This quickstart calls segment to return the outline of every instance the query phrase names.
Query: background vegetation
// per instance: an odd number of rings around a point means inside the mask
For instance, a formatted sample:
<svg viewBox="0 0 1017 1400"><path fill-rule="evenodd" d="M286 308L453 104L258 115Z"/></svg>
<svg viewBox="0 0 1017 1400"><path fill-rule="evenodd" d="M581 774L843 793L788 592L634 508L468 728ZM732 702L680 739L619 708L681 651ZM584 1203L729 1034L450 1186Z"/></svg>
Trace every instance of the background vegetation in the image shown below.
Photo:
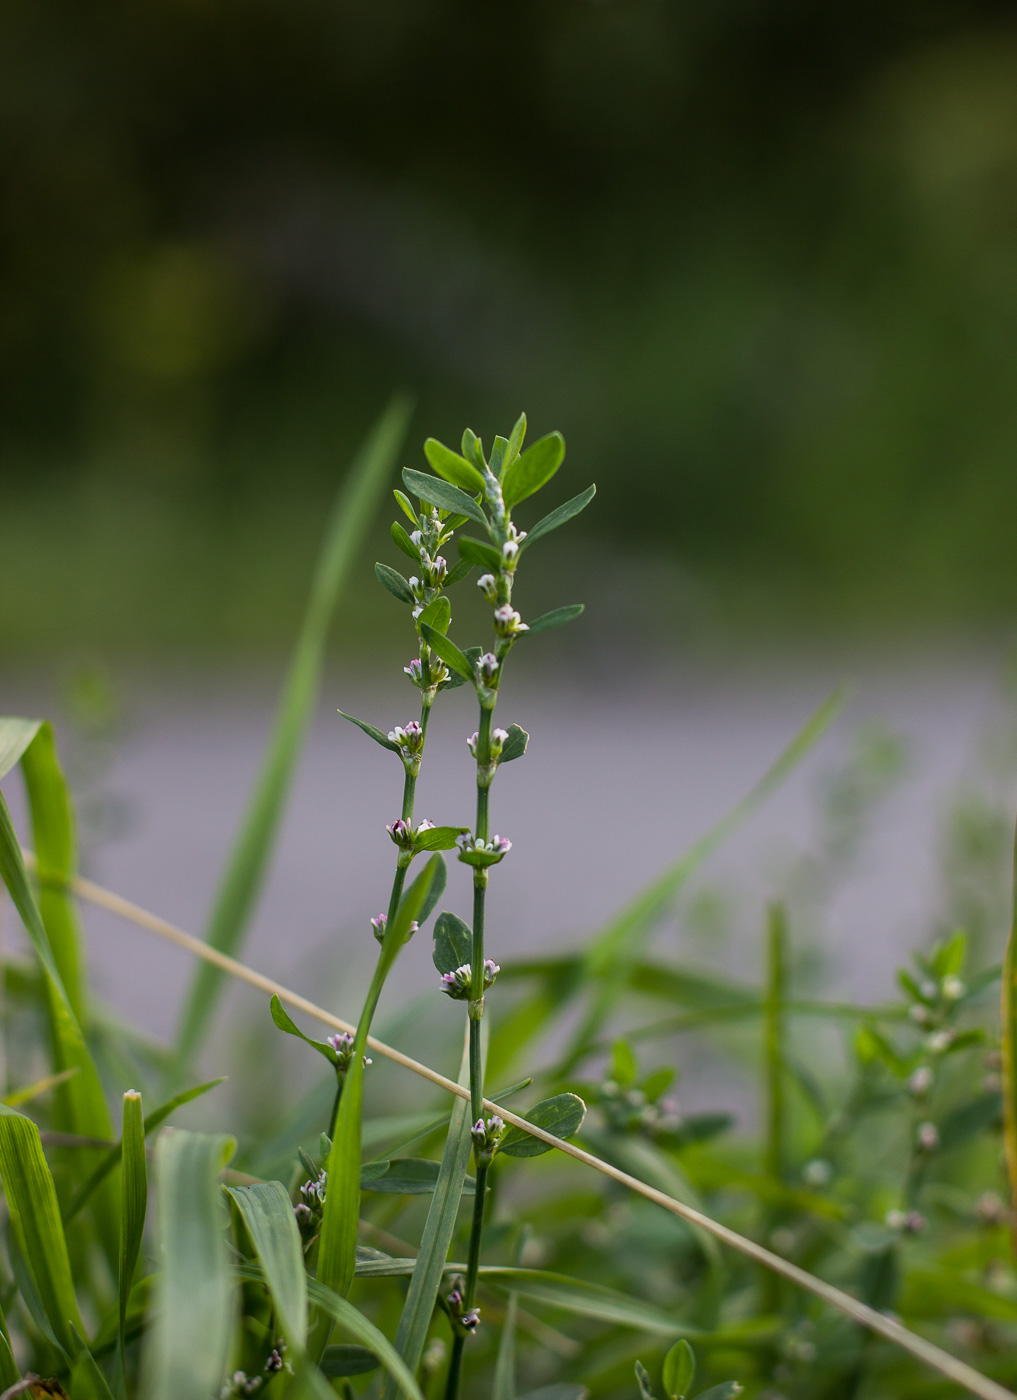
<svg viewBox="0 0 1017 1400"><path fill-rule="evenodd" d="M252 0L240 8L193 0L10 1L0 17L0 296L4 309L0 339L0 641L29 650L68 640L107 646L270 646L288 635L338 471L394 386L419 396L414 439L471 423L487 436L525 406L537 431L555 422L603 495L586 547L664 563L662 592L689 613L734 620L986 623L1006 615L1016 597L1013 348L1017 318L1014 175L1017 158L1017 23L999 0L916 0L898 5L736 0L515 0L493 8L448 0Z"/></svg>

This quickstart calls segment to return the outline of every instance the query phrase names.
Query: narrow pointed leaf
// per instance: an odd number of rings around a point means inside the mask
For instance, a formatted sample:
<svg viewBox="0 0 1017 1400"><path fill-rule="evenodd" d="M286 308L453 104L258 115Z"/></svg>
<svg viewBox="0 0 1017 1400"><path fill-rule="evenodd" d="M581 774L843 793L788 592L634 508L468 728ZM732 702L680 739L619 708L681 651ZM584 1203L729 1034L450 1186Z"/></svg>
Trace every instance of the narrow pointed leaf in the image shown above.
<svg viewBox="0 0 1017 1400"><path fill-rule="evenodd" d="M489 571L498 571L502 565L502 559L498 549L494 546L474 539L468 536L458 538L458 546L460 554L463 560Z"/></svg>
<svg viewBox="0 0 1017 1400"><path fill-rule="evenodd" d="M402 491L395 489L393 495L399 505L413 525L415 529L420 528L420 521L409 499Z"/></svg>
<svg viewBox="0 0 1017 1400"><path fill-rule="evenodd" d="M234 1151L233 1139L167 1128L157 1141L155 1158L158 1230L163 1267L157 1281L152 1324L146 1333L142 1359L142 1391L147 1400L207 1400L218 1393L225 1377L234 1322L233 1285L225 1235L227 1216L217 1177Z"/></svg>
<svg viewBox="0 0 1017 1400"><path fill-rule="evenodd" d="M375 516L404 437L410 410L407 401L393 398L358 453L333 508L303 621L253 795L220 883L206 930L206 940L216 949L234 956L241 946L262 887L305 735L316 704L329 627L352 565ZM182 1011L177 1041L175 1079L184 1081L188 1064L203 1043L225 983L225 973L203 961L196 969Z"/></svg>
<svg viewBox="0 0 1017 1400"><path fill-rule="evenodd" d="M396 1158L391 1160L386 1171L373 1176L369 1181L361 1181L365 1189L382 1194L429 1194L436 1189L441 1169L438 1162L422 1158ZM468 1175L464 1180L463 1195L473 1195L475 1183Z"/></svg>
<svg viewBox="0 0 1017 1400"><path fill-rule="evenodd" d="M489 465L491 472L497 477L501 478L509 461L508 454L509 442L504 436L496 436L493 442Z"/></svg>
<svg viewBox="0 0 1017 1400"><path fill-rule="evenodd" d="M527 418L525 413L521 413L514 426L508 440L505 465L510 465L518 456L522 449L527 427Z"/></svg>
<svg viewBox="0 0 1017 1400"><path fill-rule="evenodd" d="M674 1313L610 1288L546 1271L524 1268L481 1265L479 1273L485 1284L493 1284L524 1297L579 1315L591 1317L639 1330L673 1336L678 1329L691 1336L695 1336L695 1330L683 1327Z"/></svg>
<svg viewBox="0 0 1017 1400"><path fill-rule="evenodd" d="M402 474L403 480L408 490L430 504L463 516L487 527L487 520L481 508L468 493L448 482L411 469L404 469Z"/></svg>
<svg viewBox="0 0 1017 1400"><path fill-rule="evenodd" d="M15 717L0 717L0 781L17 765L26 750L31 745L43 723L41 720Z"/></svg>
<svg viewBox="0 0 1017 1400"><path fill-rule="evenodd" d="M468 659L458 647L441 633L426 624L422 624L420 629L422 637L431 648L445 663L466 680L473 682L475 678L474 670Z"/></svg>
<svg viewBox="0 0 1017 1400"><path fill-rule="evenodd" d="M482 653L482 647L472 647L466 649L462 654L467 664L470 674L466 675L453 670L442 684L442 690L448 690L460 687L468 682L474 682L477 664Z"/></svg>
<svg viewBox="0 0 1017 1400"><path fill-rule="evenodd" d="M29 1272L33 1288L56 1342L70 1356L77 1350L73 1330L84 1331L75 1295L68 1252L51 1172L44 1156L37 1126L29 1118L0 1105L0 1176L9 1211L13 1241L23 1264Z"/></svg>
<svg viewBox="0 0 1017 1400"><path fill-rule="evenodd" d="M733 1400L741 1394L743 1390L741 1383L732 1380L718 1384L699 1394L695 1400Z"/></svg>
<svg viewBox="0 0 1017 1400"><path fill-rule="evenodd" d="M399 522L393 522L390 528L390 535L397 547L415 563L419 565L420 557L419 550L413 543L405 529Z"/></svg>
<svg viewBox="0 0 1017 1400"><path fill-rule="evenodd" d="M550 630L562 626L581 615L585 609L585 605L576 604L561 607L544 614L535 619L528 624L530 633L534 634Z"/></svg>
<svg viewBox="0 0 1017 1400"><path fill-rule="evenodd" d="M118 1278L121 1356L125 1347L128 1302L142 1242L147 1212L147 1174L144 1127L141 1098L137 1091L128 1091L123 1096L122 1135L120 1234Z"/></svg>
<svg viewBox="0 0 1017 1400"><path fill-rule="evenodd" d="M423 925L433 911L444 892L447 881L447 868L443 859L439 855L426 891L417 913L411 917L416 920L419 927Z"/></svg>
<svg viewBox="0 0 1017 1400"><path fill-rule="evenodd" d="M520 502L543 487L555 475L565 457L565 443L560 433L554 432L538 440L508 467L502 480L502 487L506 505L510 507Z"/></svg>
<svg viewBox="0 0 1017 1400"><path fill-rule="evenodd" d="M518 1309L518 1299L516 1294L509 1293L499 1344L491 1390L491 1400L516 1400L516 1374L515 1361L516 1349L515 1345Z"/></svg>
<svg viewBox="0 0 1017 1400"><path fill-rule="evenodd" d="M562 1093L539 1103L525 1115L527 1121L562 1139L568 1139L578 1132L586 1113L586 1106L582 1099L571 1093ZM540 1155L552 1149L550 1145L527 1134L519 1128L511 1128L503 1140L498 1152L515 1157L530 1157Z"/></svg>
<svg viewBox="0 0 1017 1400"><path fill-rule="evenodd" d="M289 1196L284 1186L277 1180L227 1188L238 1207L254 1244L282 1331L289 1347L299 1355L305 1350L307 1337L307 1278L300 1235Z"/></svg>
<svg viewBox="0 0 1017 1400"><path fill-rule="evenodd" d="M395 753L399 754L399 744L389 739L387 735L374 726L338 709L339 714L360 729L382 747Z"/></svg>
<svg viewBox="0 0 1017 1400"><path fill-rule="evenodd" d="M334 1066L337 1062L337 1054L333 1046L323 1041L319 1041L305 1035L293 1021L283 1006L278 996L273 994L270 1003L270 1013L277 1028L301 1040L316 1050Z"/></svg>
<svg viewBox="0 0 1017 1400"><path fill-rule="evenodd" d="M482 492L484 488L484 478L476 467L464 457L454 452L434 438L428 438L424 444L424 453L432 469L444 480L472 495Z"/></svg>
<svg viewBox="0 0 1017 1400"><path fill-rule="evenodd" d="M416 600L405 577L393 568L380 562L375 563L375 573L377 578L388 591L400 601L411 606L415 604Z"/></svg>
<svg viewBox="0 0 1017 1400"><path fill-rule="evenodd" d="M422 1393L416 1381L412 1370L384 1335L346 1299L317 1280L308 1280L308 1289L311 1301L331 1317L336 1323L376 1356L387 1371L395 1393L401 1393L411 1400L423 1400Z"/></svg>
<svg viewBox="0 0 1017 1400"><path fill-rule="evenodd" d="M449 588L463 579L467 577L471 573L474 566L467 560L461 558L460 562L453 566L449 571L445 580L445 587Z"/></svg>
<svg viewBox="0 0 1017 1400"><path fill-rule="evenodd" d="M584 491L547 514L529 530L521 548L526 549L538 539L565 524L588 506L596 494L596 486L592 485Z"/></svg>
<svg viewBox="0 0 1017 1400"><path fill-rule="evenodd" d="M461 441L462 455L469 461L479 467L484 461L483 450L481 441L471 429L466 428Z"/></svg>
<svg viewBox="0 0 1017 1400"><path fill-rule="evenodd" d="M380 1363L378 1357L366 1347L353 1344L336 1344L326 1348L320 1363L320 1369L325 1376L332 1378L365 1374L377 1369Z"/></svg>

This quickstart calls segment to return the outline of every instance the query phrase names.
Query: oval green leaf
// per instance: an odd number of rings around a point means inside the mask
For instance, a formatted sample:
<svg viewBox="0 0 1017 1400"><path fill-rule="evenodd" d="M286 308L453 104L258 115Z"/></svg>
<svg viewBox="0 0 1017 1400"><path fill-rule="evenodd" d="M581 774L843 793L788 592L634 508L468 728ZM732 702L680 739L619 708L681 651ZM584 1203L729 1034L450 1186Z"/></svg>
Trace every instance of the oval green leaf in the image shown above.
<svg viewBox="0 0 1017 1400"><path fill-rule="evenodd" d="M464 457L456 453L434 438L428 438L424 444L424 453L432 469L446 481L474 495L484 490L484 479L476 467Z"/></svg>
<svg viewBox="0 0 1017 1400"><path fill-rule="evenodd" d="M565 455L565 443L560 433L554 432L540 439L506 468L502 485L506 505L512 507L540 489L551 479L560 467Z"/></svg>
<svg viewBox="0 0 1017 1400"><path fill-rule="evenodd" d="M565 1141L579 1131L586 1113L586 1105L580 1097L567 1091L540 1102L525 1117L526 1121ZM530 1157L540 1155L553 1149L550 1145L518 1128L512 1128L502 1142L498 1152L515 1157Z"/></svg>

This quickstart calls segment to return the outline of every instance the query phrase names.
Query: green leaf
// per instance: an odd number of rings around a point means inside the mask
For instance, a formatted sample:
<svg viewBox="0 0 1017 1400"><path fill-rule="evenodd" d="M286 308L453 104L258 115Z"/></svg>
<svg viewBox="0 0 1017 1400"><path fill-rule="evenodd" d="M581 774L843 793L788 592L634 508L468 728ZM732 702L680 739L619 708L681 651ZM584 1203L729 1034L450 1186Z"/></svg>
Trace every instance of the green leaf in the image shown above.
<svg viewBox="0 0 1017 1400"><path fill-rule="evenodd" d="M447 868L443 859L439 855L437 865L434 870L432 878L428 886L427 891L417 913L413 917L421 928L433 911L445 890L447 879Z"/></svg>
<svg viewBox="0 0 1017 1400"><path fill-rule="evenodd" d="M612 1047L611 1078L622 1087L628 1087L634 1083L638 1072L638 1066L633 1052L628 1042L623 1039L617 1039Z"/></svg>
<svg viewBox="0 0 1017 1400"><path fill-rule="evenodd" d="M508 737L504 742L499 762L501 764L516 760L526 752L529 738L529 733L516 724L511 724L507 729Z"/></svg>
<svg viewBox="0 0 1017 1400"><path fill-rule="evenodd" d="M141 1248L147 1213L147 1174L144 1125L140 1093L128 1090L123 1096L122 1127L120 1239L118 1270L119 1320L121 1359L125 1349L128 1302Z"/></svg>
<svg viewBox="0 0 1017 1400"><path fill-rule="evenodd" d="M460 1205L471 1147L469 1100L456 1098L453 1105L438 1179L430 1202L417 1257L413 1264L409 1287L397 1329L396 1348L414 1374L420 1363L436 1303ZM463 1050L458 1082L465 1087L470 1083L468 1039ZM381 1400L394 1400L394 1385L386 1381ZM485 1049L486 1034L482 1023L482 1054Z"/></svg>
<svg viewBox="0 0 1017 1400"><path fill-rule="evenodd" d="M634 1371L640 1394L641 1400L655 1400L649 1374L641 1361L635 1360Z"/></svg>
<svg viewBox="0 0 1017 1400"><path fill-rule="evenodd" d="M585 1117L586 1107L582 1099L572 1093L566 1092L554 1096L539 1103L524 1116L527 1121L559 1138L566 1140L578 1132ZM505 1135L498 1152L515 1157L533 1157L553 1150L551 1145L531 1136L518 1128L513 1128Z"/></svg>
<svg viewBox="0 0 1017 1400"><path fill-rule="evenodd" d="M323 1041L316 1040L305 1035L293 1021L283 1006L278 996L274 993L270 1002L270 1013L275 1024L280 1030L301 1040L316 1050L334 1067L337 1063L337 1053L333 1046Z"/></svg>
<svg viewBox="0 0 1017 1400"><path fill-rule="evenodd" d="M1003 1143L1011 1207L1017 1202L1017 842L1015 842L1012 895L1012 921L1005 948L1001 974L1001 1023Z"/></svg>
<svg viewBox="0 0 1017 1400"><path fill-rule="evenodd" d="M438 826L426 830L418 835L414 842L413 850L414 854L429 851L441 851L453 849L458 836L468 829L463 827L443 826Z"/></svg>
<svg viewBox="0 0 1017 1400"><path fill-rule="evenodd" d="M699 1393L695 1400L733 1400L742 1393L743 1387L738 1381L727 1381L714 1386L705 1391Z"/></svg>
<svg viewBox="0 0 1017 1400"><path fill-rule="evenodd" d="M492 545L479 541L467 536L458 538L458 549L463 560L467 561L472 565L478 566L488 571L500 571L502 564L502 558L497 548Z"/></svg>
<svg viewBox="0 0 1017 1400"><path fill-rule="evenodd" d="M20 760L23 754L33 741L44 721L14 717L2 717L0 721L0 781L4 778Z"/></svg>
<svg viewBox="0 0 1017 1400"><path fill-rule="evenodd" d="M671 1312L654 1306L642 1298L634 1298L607 1287L547 1271L514 1267L481 1265L479 1273L485 1284L492 1284L530 1299L578 1315L590 1317L642 1331L672 1336L679 1329L694 1336L694 1329L685 1328Z"/></svg>
<svg viewBox="0 0 1017 1400"><path fill-rule="evenodd" d="M596 486L592 485L584 491L549 513L534 525L528 532L521 548L526 549L538 539L556 529L580 513L592 500L596 493Z"/></svg>
<svg viewBox="0 0 1017 1400"><path fill-rule="evenodd" d="M385 1336L347 1300L317 1280L307 1280L310 1300L377 1357L388 1373L394 1388L414 1400L424 1400L411 1369Z"/></svg>
<svg viewBox="0 0 1017 1400"><path fill-rule="evenodd" d="M376 577L389 592L400 601L411 606L416 604L416 600L411 590L407 579L396 570L380 562L376 562L375 567Z"/></svg>
<svg viewBox="0 0 1017 1400"><path fill-rule="evenodd" d="M960 929L950 938L935 948L931 961L934 974L940 978L958 975L963 969L966 960L968 939L966 932Z"/></svg>
<svg viewBox="0 0 1017 1400"><path fill-rule="evenodd" d="M432 469L443 479L471 495L475 495L484 491L484 478L475 466L464 457L457 454L434 438L427 438L424 444L424 453Z"/></svg>
<svg viewBox="0 0 1017 1400"><path fill-rule="evenodd" d="M74 1400L114 1400L113 1394L107 1381L80 1334L75 1329L75 1339L77 1351L72 1367L70 1384Z"/></svg>
<svg viewBox="0 0 1017 1400"><path fill-rule="evenodd" d="M471 674L467 676L454 671L450 672L449 676L442 684L441 690L447 690L458 688L468 682L473 682L476 672L476 666L482 653L482 647L468 647L462 654L466 661Z"/></svg>
<svg viewBox="0 0 1017 1400"><path fill-rule="evenodd" d="M393 398L358 452L333 508L306 609L270 737L252 798L217 890L205 937L214 949L235 956L242 944L263 883L308 725L314 713L330 623L350 570L375 516L405 434L410 408L406 400ZM204 1041L225 983L225 973L205 961L199 962L184 1002L177 1038L175 1080L184 1081L188 1065Z"/></svg>
<svg viewBox="0 0 1017 1400"><path fill-rule="evenodd" d="M278 1180L226 1188L237 1205L258 1256L267 1286L287 1344L299 1356L305 1351L307 1338L307 1282L302 1243L292 1204L284 1186Z"/></svg>
<svg viewBox="0 0 1017 1400"><path fill-rule="evenodd" d="M141 1393L149 1400L205 1400L217 1394L225 1376L234 1326L233 1287L225 1234L227 1215L217 1178L236 1146L232 1138L166 1128L156 1143L155 1164L158 1232L163 1267L157 1281L151 1323L143 1341Z"/></svg>
<svg viewBox="0 0 1017 1400"><path fill-rule="evenodd" d="M468 428L464 430L461 442L463 456L469 461L479 467L485 463L482 442L472 430Z"/></svg>
<svg viewBox="0 0 1017 1400"><path fill-rule="evenodd" d="M0 1384L6 1389L16 1384L20 1379L20 1374L15 1361L11 1347L8 1323L0 1309Z"/></svg>
<svg viewBox="0 0 1017 1400"><path fill-rule="evenodd" d="M496 436L493 442L489 465L490 471L497 477L501 478L508 463L508 440L502 436Z"/></svg>
<svg viewBox="0 0 1017 1400"><path fill-rule="evenodd" d="M530 634L535 634L553 629L566 624L581 615L585 609L585 605L576 604L561 607L548 612L531 621L528 625Z"/></svg>
<svg viewBox="0 0 1017 1400"><path fill-rule="evenodd" d="M473 682L475 678L475 672L468 659L453 642L427 624L422 624L420 629L423 639L440 658L454 671L468 681Z"/></svg>
<svg viewBox="0 0 1017 1400"><path fill-rule="evenodd" d="M451 606L447 597L441 594L424 607L417 621L432 627L443 634L447 633L451 620Z"/></svg>
<svg viewBox="0 0 1017 1400"><path fill-rule="evenodd" d="M329 1167L329 1179L323 1215L318 1257L318 1277L321 1283L345 1296L352 1284L355 1273L359 1209L363 1083L363 1055L371 1018L364 1014L358 1025L350 1064L341 1096ZM372 994L375 999L389 972L414 920L419 922L434 882L444 878L445 866L440 855L434 854L401 899L396 915L387 927L372 983Z"/></svg>
<svg viewBox="0 0 1017 1400"><path fill-rule="evenodd" d="M420 520L409 499L402 491L395 489L393 495L399 505L413 525L416 530L420 527Z"/></svg>
<svg viewBox="0 0 1017 1400"><path fill-rule="evenodd" d="M461 560L451 568L446 576L444 587L449 588L468 576L472 572L473 566L468 560Z"/></svg>
<svg viewBox="0 0 1017 1400"><path fill-rule="evenodd" d="M672 1400L684 1400L692 1384L695 1372L695 1355L688 1341L682 1338L668 1352L664 1359L662 1371L662 1382L666 1395Z"/></svg>
<svg viewBox="0 0 1017 1400"><path fill-rule="evenodd" d="M403 470L402 476L407 489L429 504L465 517L487 527L488 523L483 511L469 494L452 484L408 468Z"/></svg>
<svg viewBox="0 0 1017 1400"><path fill-rule="evenodd" d="M407 1157L394 1159L389 1163L388 1170L362 1182L364 1189L384 1194L429 1194L435 1190L440 1176L440 1163L428 1159ZM471 1178L465 1177L463 1194L472 1196L475 1184Z"/></svg>
<svg viewBox="0 0 1017 1400"><path fill-rule="evenodd" d="M413 543L405 529L399 522L393 522L390 528L391 537L398 548L419 566L420 554L418 549Z"/></svg>
<svg viewBox="0 0 1017 1400"><path fill-rule="evenodd" d="M369 1373L377 1368L380 1363L376 1355L367 1348L352 1344L337 1344L326 1347L319 1367L326 1377L343 1377Z"/></svg>
<svg viewBox="0 0 1017 1400"><path fill-rule="evenodd" d="M590 1392L584 1385L569 1382L547 1385L527 1393L518 1400L588 1400Z"/></svg>
<svg viewBox="0 0 1017 1400"><path fill-rule="evenodd" d="M433 937L433 950L432 954L434 965L441 974L453 972L461 966L470 964L472 959L472 932L462 919L450 912L443 912L436 921Z"/></svg>
<svg viewBox="0 0 1017 1400"><path fill-rule="evenodd" d="M520 453L525 436L527 425L526 413L521 413L514 426L508 440L505 462L505 466L511 465Z"/></svg>
<svg viewBox="0 0 1017 1400"><path fill-rule="evenodd" d="M336 710L340 715L359 728L381 746L390 751L399 754L400 750L398 744L389 739L387 735L372 725L340 710Z"/></svg>
<svg viewBox="0 0 1017 1400"><path fill-rule="evenodd" d="M565 443L560 433L554 432L538 440L506 469L502 482L503 495L507 506L512 507L540 489L552 478L559 468L565 456Z"/></svg>
<svg viewBox="0 0 1017 1400"><path fill-rule="evenodd" d="M44 1155L37 1126L31 1120L5 1106L0 1106L0 1173L7 1202L14 1244L30 1277L30 1282L56 1342L70 1357L78 1350L73 1331L84 1332L74 1290L70 1263L52 1175Z"/></svg>

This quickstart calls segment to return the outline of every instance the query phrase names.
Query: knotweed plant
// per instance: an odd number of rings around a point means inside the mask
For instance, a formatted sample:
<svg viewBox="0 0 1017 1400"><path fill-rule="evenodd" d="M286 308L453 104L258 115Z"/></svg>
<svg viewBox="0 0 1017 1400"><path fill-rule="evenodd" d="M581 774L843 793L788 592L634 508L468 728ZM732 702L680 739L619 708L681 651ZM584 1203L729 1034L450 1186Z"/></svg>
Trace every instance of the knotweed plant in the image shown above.
<svg viewBox="0 0 1017 1400"><path fill-rule="evenodd" d="M0 872L30 945L3 955L5 1080L0 1108L0 1174L6 1211L0 1253L0 1400L45 1396L77 1400L329 1400L689 1400L837 1400L969 1392L986 1400L1014 1400L1017 1347L1014 1186L1017 1181L1017 952L1011 937L1002 969L979 966L962 931L936 941L899 978L899 995L860 1006L801 997L787 908L775 902L765 922L762 987L655 952L651 937L697 866L789 773L838 713L840 696L825 702L742 802L575 951L520 961L499 919L498 868L514 851L496 809L498 771L527 753L528 734L497 711L515 651L582 612L575 603L534 618L526 609L527 551L590 504L592 487L541 516L529 499L558 478L565 446L556 432L527 447L525 417L489 450L469 431L456 452L429 438L425 470L405 469L391 541L411 565L377 564L376 577L406 612L402 721L388 730L345 716L391 756L392 818L373 835L392 853L392 881L359 920L359 935L378 956L355 1023L256 972L238 959L319 683L327 622L360 534L376 509L400 444L406 411L395 405L377 427L337 505L260 780L200 941L77 875L73 807L49 723L0 719L0 779L20 767L29 801L22 843L0 795ZM112 1019L90 995L77 902L86 899L184 947L200 961L173 1046L165 1047ZM264 1091L280 1045L273 1033L229 1068L263 1111L258 1133L226 1132L213 1094L222 1077L199 1082L188 1072L214 1023L226 974L253 987L278 1027L328 1062L305 1097ZM457 1022L463 1046L458 1082L371 1034L397 956L415 959L438 1012ZM684 1110L676 1036L710 1036L759 1088L761 1130L754 1137L719 1110ZM470 687L478 709L459 753L476 783L470 811L435 811L428 796L427 746L447 691ZM381 1058L401 1066L438 1095L422 1115L394 1111L371 1074ZM462 635L452 607L464 588L478 588L488 611L480 636ZM202 1101L215 1132L168 1126L191 1101ZM472 897L471 921L440 908L447 881ZM815 1025L841 1032L841 1056L825 1056ZM290 1013L326 1027L316 1039Z"/></svg>

